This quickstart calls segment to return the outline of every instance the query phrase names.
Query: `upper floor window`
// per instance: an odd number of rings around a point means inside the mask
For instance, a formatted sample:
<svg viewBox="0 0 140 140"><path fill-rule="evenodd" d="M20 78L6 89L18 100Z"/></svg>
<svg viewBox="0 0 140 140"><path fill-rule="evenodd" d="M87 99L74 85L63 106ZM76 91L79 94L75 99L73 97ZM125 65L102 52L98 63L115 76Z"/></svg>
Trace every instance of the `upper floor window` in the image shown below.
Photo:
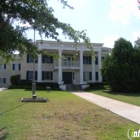
<svg viewBox="0 0 140 140"><path fill-rule="evenodd" d="M102 60L103 62L104 58L102 55Z"/></svg>
<svg viewBox="0 0 140 140"><path fill-rule="evenodd" d="M43 71L42 74L42 80L53 80L53 72L51 71Z"/></svg>
<svg viewBox="0 0 140 140"><path fill-rule="evenodd" d="M42 62L45 63L53 63L53 57L51 56L44 55L42 58Z"/></svg>
<svg viewBox="0 0 140 140"><path fill-rule="evenodd" d="M83 64L91 64L91 56L83 56Z"/></svg>
<svg viewBox="0 0 140 140"><path fill-rule="evenodd" d="M1 64L0 67L0 69L6 69L6 64Z"/></svg>
<svg viewBox="0 0 140 140"><path fill-rule="evenodd" d="M13 70L20 70L20 64L13 64Z"/></svg>
<svg viewBox="0 0 140 140"><path fill-rule="evenodd" d="M0 84L2 84L6 83L6 78L0 78Z"/></svg>
<svg viewBox="0 0 140 140"><path fill-rule="evenodd" d="M33 56L27 54L27 63L34 63L34 59ZM37 60L35 60L35 63L37 63Z"/></svg>

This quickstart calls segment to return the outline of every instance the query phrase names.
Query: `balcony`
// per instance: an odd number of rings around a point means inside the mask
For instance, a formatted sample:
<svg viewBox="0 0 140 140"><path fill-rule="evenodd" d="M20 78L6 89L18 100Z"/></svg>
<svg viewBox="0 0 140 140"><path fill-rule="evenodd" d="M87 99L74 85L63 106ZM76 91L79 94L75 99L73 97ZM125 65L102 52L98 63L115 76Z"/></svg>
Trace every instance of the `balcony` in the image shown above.
<svg viewBox="0 0 140 140"><path fill-rule="evenodd" d="M59 65L61 65L63 69L80 69L80 63L77 61L61 61L63 62ZM58 69L59 63L58 62L54 62L54 68L57 69Z"/></svg>

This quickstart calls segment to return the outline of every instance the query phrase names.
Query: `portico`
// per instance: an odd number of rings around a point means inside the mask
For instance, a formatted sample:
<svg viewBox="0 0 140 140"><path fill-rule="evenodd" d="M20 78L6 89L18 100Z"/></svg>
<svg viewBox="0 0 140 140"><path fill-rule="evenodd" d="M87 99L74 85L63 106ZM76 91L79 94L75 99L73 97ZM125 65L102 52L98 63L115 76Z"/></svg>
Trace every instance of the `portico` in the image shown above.
<svg viewBox="0 0 140 140"><path fill-rule="evenodd" d="M98 43L94 43L93 46L94 46L95 58L92 57L91 51L82 44L81 45L78 49L77 51L75 47L74 48L74 43L70 42L65 42L59 43L51 41L49 42L45 42L42 44L41 45L38 41L38 48L41 50L48 50L55 51L57 56L58 55L59 55L59 59L53 61L53 64L48 65L47 63L46 66L43 64L42 63L42 55L40 54L38 58L38 69L37 67L38 75L37 82L47 82L47 80L45 81L42 80L42 71L46 70L46 72L49 68L49 72L51 70L54 78L53 79L54 82L58 82L59 85L66 84L68 83L68 80L66 80L66 77L68 78L72 78L69 80L70 84L73 78L75 80L75 84L79 84L82 85L89 82L92 83L98 82L102 82L102 78L100 70L102 61L102 57L104 57L104 52L102 52L102 45L104 44ZM108 52L111 50L107 50L106 48L106 52ZM69 76L67 76L65 75L69 74Z"/></svg>

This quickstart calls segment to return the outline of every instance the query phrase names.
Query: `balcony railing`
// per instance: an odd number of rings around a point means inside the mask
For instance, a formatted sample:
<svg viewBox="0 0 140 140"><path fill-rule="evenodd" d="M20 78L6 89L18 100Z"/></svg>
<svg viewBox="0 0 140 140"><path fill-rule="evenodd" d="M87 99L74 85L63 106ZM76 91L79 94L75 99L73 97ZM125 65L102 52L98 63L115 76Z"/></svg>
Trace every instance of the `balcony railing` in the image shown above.
<svg viewBox="0 0 140 140"><path fill-rule="evenodd" d="M62 67L63 68L80 68L80 63L77 61L62 61L62 63L60 63L60 64ZM57 61L56 63L55 61L54 66L56 68L58 68L59 64Z"/></svg>

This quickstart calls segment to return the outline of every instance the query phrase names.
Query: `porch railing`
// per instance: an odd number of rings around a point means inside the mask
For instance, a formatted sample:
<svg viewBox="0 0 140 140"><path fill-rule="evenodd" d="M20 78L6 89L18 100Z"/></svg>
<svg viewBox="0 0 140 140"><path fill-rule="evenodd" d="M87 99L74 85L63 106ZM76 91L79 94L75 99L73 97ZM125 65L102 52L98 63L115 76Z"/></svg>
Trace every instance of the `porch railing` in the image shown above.
<svg viewBox="0 0 140 140"><path fill-rule="evenodd" d="M63 68L79 68L80 67L80 63L77 61L62 61L62 63L60 64L62 67ZM58 68L59 64L59 62L55 62L54 65L55 68Z"/></svg>

